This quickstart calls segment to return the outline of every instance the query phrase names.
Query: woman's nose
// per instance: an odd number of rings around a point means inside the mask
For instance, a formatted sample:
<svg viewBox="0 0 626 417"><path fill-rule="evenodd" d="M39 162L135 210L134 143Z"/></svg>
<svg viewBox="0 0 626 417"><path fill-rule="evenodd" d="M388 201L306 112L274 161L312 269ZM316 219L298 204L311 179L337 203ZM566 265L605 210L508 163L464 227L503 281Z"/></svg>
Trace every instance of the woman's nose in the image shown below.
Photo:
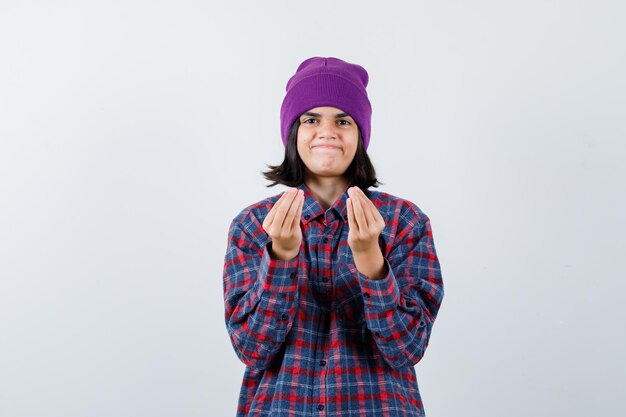
<svg viewBox="0 0 626 417"><path fill-rule="evenodd" d="M319 128L318 128L320 136L334 136L336 132L335 123L333 120L322 120L320 123Z"/></svg>

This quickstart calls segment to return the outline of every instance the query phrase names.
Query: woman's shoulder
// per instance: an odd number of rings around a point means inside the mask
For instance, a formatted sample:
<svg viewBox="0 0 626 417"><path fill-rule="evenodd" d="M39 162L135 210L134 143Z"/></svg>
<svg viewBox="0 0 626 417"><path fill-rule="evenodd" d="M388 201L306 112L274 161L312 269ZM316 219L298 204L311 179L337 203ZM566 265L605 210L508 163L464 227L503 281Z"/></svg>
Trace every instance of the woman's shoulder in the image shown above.
<svg viewBox="0 0 626 417"><path fill-rule="evenodd" d="M407 198L392 194L383 191L368 189L368 195L373 202L384 217L396 219L414 224L416 223L420 223L427 219L428 217L420 207L420 206Z"/></svg>

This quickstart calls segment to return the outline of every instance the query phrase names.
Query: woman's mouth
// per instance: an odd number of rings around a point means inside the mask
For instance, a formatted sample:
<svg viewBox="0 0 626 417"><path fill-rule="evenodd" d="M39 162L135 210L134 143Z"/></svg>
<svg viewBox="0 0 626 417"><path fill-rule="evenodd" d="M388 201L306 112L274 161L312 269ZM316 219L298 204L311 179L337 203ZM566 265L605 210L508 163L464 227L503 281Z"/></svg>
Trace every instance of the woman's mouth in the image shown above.
<svg viewBox="0 0 626 417"><path fill-rule="evenodd" d="M339 150L340 148L336 146L328 145L318 145L313 147L313 148L324 149Z"/></svg>

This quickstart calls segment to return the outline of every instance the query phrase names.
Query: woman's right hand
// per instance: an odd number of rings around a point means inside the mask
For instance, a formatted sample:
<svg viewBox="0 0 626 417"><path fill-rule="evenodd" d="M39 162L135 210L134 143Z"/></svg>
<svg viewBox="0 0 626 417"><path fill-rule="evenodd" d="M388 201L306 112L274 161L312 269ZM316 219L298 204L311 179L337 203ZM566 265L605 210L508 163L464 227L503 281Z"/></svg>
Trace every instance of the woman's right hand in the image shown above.
<svg viewBox="0 0 626 417"><path fill-rule="evenodd" d="M284 192L271 209L263 222L262 227L272 240L270 247L270 255L275 259L287 260L292 259L298 255L302 240L302 233L300 225L300 221L304 198L304 192L296 188L290 188Z"/></svg>

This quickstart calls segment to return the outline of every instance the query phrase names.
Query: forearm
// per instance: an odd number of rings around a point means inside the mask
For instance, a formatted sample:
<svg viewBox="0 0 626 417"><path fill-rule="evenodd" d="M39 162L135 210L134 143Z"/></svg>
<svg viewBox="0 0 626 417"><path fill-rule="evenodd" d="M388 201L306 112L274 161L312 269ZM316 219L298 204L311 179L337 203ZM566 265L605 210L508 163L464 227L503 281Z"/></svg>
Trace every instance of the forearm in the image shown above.
<svg viewBox="0 0 626 417"><path fill-rule="evenodd" d="M378 280L370 279L359 272L358 276L363 296L364 314L367 326L384 359L392 368L398 369L417 364L423 356L429 339L434 319L438 306L429 301L428 294L432 293L434 298L438 294L438 285L431 283L416 285L420 280L416 270L408 270L412 275L409 280L416 282L409 288L405 288L402 293L393 269L382 279ZM407 276L402 277L406 280Z"/></svg>
<svg viewBox="0 0 626 417"><path fill-rule="evenodd" d="M223 279L224 285L226 326L236 353L246 365L261 369L268 366L273 357L280 348L292 326L298 302L298 257L291 260L276 260L271 258L266 244L262 252L253 254L252 247L243 245L250 244L251 238L234 234L226 254Z"/></svg>
<svg viewBox="0 0 626 417"><path fill-rule="evenodd" d="M359 281L363 295L365 319L374 339L387 363L396 369L414 365L421 360L428 345L432 328L444 295L444 290L440 265L436 252L428 219L424 215L421 223L415 222L407 232L403 234L384 258L390 271L382 280L371 280L359 272Z"/></svg>

